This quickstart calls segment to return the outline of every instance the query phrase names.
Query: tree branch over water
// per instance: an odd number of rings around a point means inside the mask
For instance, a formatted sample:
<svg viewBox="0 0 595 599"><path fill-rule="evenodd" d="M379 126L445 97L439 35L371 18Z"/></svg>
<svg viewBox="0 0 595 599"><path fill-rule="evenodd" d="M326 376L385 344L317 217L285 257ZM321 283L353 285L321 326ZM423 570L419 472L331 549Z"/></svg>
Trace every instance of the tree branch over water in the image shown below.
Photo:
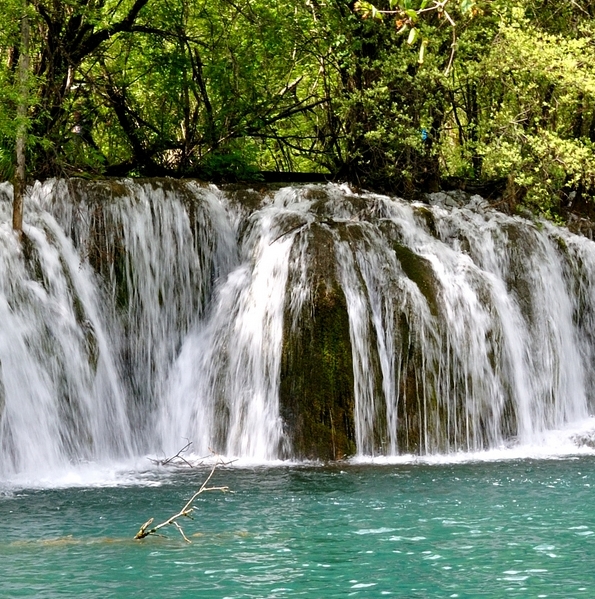
<svg viewBox="0 0 595 599"><path fill-rule="evenodd" d="M181 455L190 449L192 442L187 439L186 445L179 450L176 454L167 458L162 459L158 459L148 458L151 462L157 465L163 466L170 465L177 465L181 462L191 468L195 467L198 464L189 462L189 461ZM202 464L201 460L198 465Z"/></svg>
<svg viewBox="0 0 595 599"><path fill-rule="evenodd" d="M181 517L186 517L193 520L194 503L197 498L203 493L211 491L230 492L229 487L225 486L209 486L209 483L218 467L225 464L218 460L213 466L209 474L200 487L185 504L180 511L161 523L149 528L155 520L151 518L141 526L134 538L138 540L151 535L159 534L158 531L167 526L174 526L178 531L186 542L191 543L178 521Z"/></svg>

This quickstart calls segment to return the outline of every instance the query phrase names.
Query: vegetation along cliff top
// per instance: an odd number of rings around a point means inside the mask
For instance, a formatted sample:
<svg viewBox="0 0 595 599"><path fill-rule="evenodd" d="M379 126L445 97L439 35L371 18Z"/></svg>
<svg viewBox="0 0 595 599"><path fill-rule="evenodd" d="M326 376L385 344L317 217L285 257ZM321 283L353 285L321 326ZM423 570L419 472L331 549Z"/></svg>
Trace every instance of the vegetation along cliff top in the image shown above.
<svg viewBox="0 0 595 599"><path fill-rule="evenodd" d="M202 0L52 1L0 0L3 26L0 35L0 178L18 181L17 154L19 139L25 149L27 180L57 176L156 176L197 177L217 181L243 181L275 177L284 172L310 173L408 197L454 187L480 192L512 209L525 208L554 219L590 214L595 184L595 2L589 0L380 0L374 3L339 0L289 0L280 4L254 0Z"/></svg>

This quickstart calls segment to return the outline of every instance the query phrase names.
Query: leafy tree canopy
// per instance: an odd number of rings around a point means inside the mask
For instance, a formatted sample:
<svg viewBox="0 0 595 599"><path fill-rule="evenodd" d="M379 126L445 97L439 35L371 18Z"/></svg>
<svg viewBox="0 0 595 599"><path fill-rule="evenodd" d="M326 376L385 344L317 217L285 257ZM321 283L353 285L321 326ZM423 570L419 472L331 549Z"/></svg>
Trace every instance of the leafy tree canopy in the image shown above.
<svg viewBox="0 0 595 599"><path fill-rule="evenodd" d="M313 171L347 179L361 185L409 195L450 183L480 187L496 186L512 204L523 204L551 216L572 202L590 203L595 187L595 1L583 0L293 0L281 4L255 0L0 0L4 26L0 33L0 176L13 177L16 117L20 94L17 78L20 20L26 14L31 24L31 60L27 116L29 176L36 177L79 175L167 175L229 180L256 178L261 171Z"/></svg>

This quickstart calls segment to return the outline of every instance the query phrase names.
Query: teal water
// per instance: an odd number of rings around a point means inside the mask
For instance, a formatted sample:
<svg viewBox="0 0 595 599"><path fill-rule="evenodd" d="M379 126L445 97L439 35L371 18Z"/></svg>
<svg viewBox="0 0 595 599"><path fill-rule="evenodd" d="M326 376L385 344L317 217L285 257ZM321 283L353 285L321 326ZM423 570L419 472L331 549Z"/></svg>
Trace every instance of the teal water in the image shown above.
<svg viewBox="0 0 595 599"><path fill-rule="evenodd" d="M167 538L151 537L141 541L131 540L141 524L151 516L162 520L179 510L199 484L204 472L150 473L129 486L26 490L0 489L1 540L0 545L0 597L73 598L143 597L170 598L400 597L410 599L458 597L589 598L595 596L595 500L595 457L568 459L432 465L293 467L219 470L213 483L231 486L234 494L207 494L198 499L197 519L181 522L193 544L186 544L175 529L167 530Z"/></svg>

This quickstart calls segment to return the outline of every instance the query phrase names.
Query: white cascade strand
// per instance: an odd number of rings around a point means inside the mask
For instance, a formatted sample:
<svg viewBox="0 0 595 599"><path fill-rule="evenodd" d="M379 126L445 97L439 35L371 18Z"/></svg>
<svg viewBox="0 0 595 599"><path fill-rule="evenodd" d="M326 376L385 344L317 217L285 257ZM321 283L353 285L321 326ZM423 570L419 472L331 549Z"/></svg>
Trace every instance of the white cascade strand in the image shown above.
<svg viewBox="0 0 595 599"><path fill-rule="evenodd" d="M203 454L214 448L228 455L260 460L269 460L277 457L283 434L278 401L285 298L290 254L296 230L284 224L288 214L305 217L308 203L295 203L286 210L287 194L279 192L272 203L251 217L241 246L239 263L228 275L219 281L209 315L188 337L172 372L169 394L163 408L162 425L163 445L171 452L183 437L193 440L196 450Z"/></svg>
<svg viewBox="0 0 595 599"><path fill-rule="evenodd" d="M81 262L70 241L49 213L36 210L35 197L30 197L27 224L24 230L32 257L30 264L12 232L5 223L0 230L0 310L1 314L0 359L2 374L2 409L0 428L1 471L13 472L27 469L42 472L63 466L71 461L95 460L115 455L131 455L132 446L122 390L111 353L105 323L100 314L101 299L98 294L94 273ZM31 270L38 270L35 279L31 279Z"/></svg>

